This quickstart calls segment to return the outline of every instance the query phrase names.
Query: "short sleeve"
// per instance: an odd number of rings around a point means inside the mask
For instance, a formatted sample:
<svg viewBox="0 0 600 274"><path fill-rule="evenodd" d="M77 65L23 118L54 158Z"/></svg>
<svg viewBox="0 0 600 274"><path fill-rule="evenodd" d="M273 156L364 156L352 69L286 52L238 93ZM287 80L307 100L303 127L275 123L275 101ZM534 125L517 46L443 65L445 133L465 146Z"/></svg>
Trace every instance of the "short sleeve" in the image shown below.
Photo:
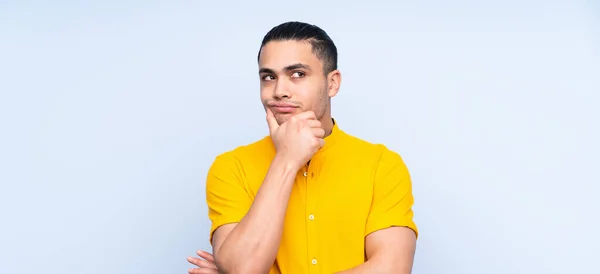
<svg viewBox="0 0 600 274"><path fill-rule="evenodd" d="M414 201L412 190L412 185L409 172L405 164L400 155L385 148L376 167L373 185L373 197L371 209L367 221L365 236L375 231L395 226L402 227L407 227L413 230L418 238L418 230L413 219L414 214L412 208Z"/></svg>
<svg viewBox="0 0 600 274"><path fill-rule="evenodd" d="M252 200L244 184L242 168L239 162L236 158L229 154L223 154L216 157L208 172L206 182L206 198L208 209L208 215L211 222L211 226L209 240L212 244L212 238L216 229L225 224L236 223L240 222L247 212L252 204Z"/></svg>

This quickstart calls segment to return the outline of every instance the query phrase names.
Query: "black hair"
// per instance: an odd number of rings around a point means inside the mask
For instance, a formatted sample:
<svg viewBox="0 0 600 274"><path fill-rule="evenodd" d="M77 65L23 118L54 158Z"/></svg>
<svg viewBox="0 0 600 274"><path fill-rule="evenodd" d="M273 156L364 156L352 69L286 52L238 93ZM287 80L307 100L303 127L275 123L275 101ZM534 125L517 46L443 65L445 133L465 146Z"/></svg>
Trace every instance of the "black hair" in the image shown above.
<svg viewBox="0 0 600 274"><path fill-rule="evenodd" d="M337 69L337 60L338 58L337 49L333 41L326 32L317 26L302 22L293 21L283 23L272 28L263 38L258 54L258 59L260 59L260 55L263 47L269 42L274 41L306 41L310 43L312 47L312 51L323 64L323 70L325 74Z"/></svg>

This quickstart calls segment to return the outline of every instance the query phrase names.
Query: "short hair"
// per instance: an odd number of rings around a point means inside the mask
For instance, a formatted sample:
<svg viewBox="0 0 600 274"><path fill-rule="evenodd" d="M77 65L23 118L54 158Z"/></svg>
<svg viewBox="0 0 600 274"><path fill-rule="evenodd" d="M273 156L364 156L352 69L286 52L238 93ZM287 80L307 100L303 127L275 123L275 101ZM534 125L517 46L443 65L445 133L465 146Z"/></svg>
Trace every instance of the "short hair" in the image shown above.
<svg viewBox="0 0 600 274"><path fill-rule="evenodd" d="M312 51L323 64L323 70L325 74L337 69L337 62L338 56L337 49L333 41L325 31L317 26L302 22L294 21L289 21L273 27L263 38L258 54L258 60L260 60L260 56L262 49L268 42L275 41L306 41L310 43L312 47Z"/></svg>

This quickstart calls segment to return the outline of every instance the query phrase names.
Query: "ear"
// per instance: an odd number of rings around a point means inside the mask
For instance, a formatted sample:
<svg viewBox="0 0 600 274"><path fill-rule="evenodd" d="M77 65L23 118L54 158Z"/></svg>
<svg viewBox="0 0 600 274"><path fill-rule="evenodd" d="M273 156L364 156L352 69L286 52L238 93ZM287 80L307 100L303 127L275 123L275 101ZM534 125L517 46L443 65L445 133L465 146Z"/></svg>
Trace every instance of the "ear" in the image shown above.
<svg viewBox="0 0 600 274"><path fill-rule="evenodd" d="M334 70L329 73L327 77L328 84L327 88L329 98L336 96L340 88L341 82L341 72L338 70Z"/></svg>

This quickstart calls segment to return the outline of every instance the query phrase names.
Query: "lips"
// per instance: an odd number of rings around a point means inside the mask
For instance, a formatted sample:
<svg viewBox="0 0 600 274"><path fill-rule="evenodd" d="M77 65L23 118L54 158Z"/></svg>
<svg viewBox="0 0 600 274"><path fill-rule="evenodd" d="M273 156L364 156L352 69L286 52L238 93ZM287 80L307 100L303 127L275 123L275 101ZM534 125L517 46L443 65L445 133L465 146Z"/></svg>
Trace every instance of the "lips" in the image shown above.
<svg viewBox="0 0 600 274"><path fill-rule="evenodd" d="M271 108L274 112L281 113L291 113L295 111L297 107L289 106L272 106Z"/></svg>
<svg viewBox="0 0 600 274"><path fill-rule="evenodd" d="M295 111L298 107L294 105L285 103L272 103L274 104L270 104L269 106L273 112L280 113L291 113Z"/></svg>

